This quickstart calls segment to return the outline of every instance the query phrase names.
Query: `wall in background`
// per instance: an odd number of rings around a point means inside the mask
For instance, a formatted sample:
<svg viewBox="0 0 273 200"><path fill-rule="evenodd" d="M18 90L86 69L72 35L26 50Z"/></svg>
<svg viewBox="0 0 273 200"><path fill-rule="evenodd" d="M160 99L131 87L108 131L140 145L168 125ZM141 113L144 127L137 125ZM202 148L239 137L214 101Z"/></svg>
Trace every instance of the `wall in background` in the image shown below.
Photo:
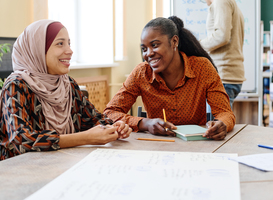
<svg viewBox="0 0 273 200"><path fill-rule="evenodd" d="M124 15L125 41L125 53L126 57L121 61L118 62L120 66L118 67L112 68L112 83L121 83L125 81L125 75L130 73L138 63L142 62L140 44L140 39L142 30L146 23L152 19L152 0L140 0L136 1L132 0L125 0L124 3L125 12ZM112 94L116 93L115 88L112 92Z"/></svg>
<svg viewBox="0 0 273 200"><path fill-rule="evenodd" d="M0 6L1 10L0 15L0 22L1 26L0 31L0 37L17 37L22 33L26 26L37 20L47 18L47 0L11 0L13 1L7 0L0 0Z"/></svg>
<svg viewBox="0 0 273 200"><path fill-rule="evenodd" d="M261 19L264 23L264 31L270 31L270 21L273 20L273 0L261 0Z"/></svg>
<svg viewBox="0 0 273 200"><path fill-rule="evenodd" d="M110 100L120 88L122 83L124 82L126 78L125 75L130 73L140 62L142 62L140 43L141 43L140 39L142 30L147 23L153 18L153 0L124 0L125 13L124 16L125 40L125 45L126 45L125 49L126 53L125 52L126 57L123 61L119 61L119 67L112 68L111 79L112 86L110 88ZM136 102L133 106L132 110L135 117L137 113L137 107L143 105L140 96Z"/></svg>
<svg viewBox="0 0 273 200"><path fill-rule="evenodd" d="M120 66L111 68L80 69L76 70L74 69L70 70L69 75L76 78L80 77L108 75L109 79L109 83L112 83L109 89L110 93L108 97L112 98L119 89L126 78L125 75L130 73L134 68L138 64L142 61L140 47L140 38L142 30L146 23L152 19L153 15L153 0L124 0L125 13L124 14L125 52L126 58L123 60L118 62ZM37 20L42 19L46 19L48 16L47 0L0 0L0 6L1 10L0 15L0 22L1 26L0 31L0 37L18 37L28 25ZM90 55L91 59L92 55ZM141 106L141 102L139 101Z"/></svg>
<svg viewBox="0 0 273 200"><path fill-rule="evenodd" d="M33 20L33 1L31 0L1 0L0 3L1 12L0 13L0 22L1 26L0 31L0 36L3 37L18 37L27 25L29 25Z"/></svg>

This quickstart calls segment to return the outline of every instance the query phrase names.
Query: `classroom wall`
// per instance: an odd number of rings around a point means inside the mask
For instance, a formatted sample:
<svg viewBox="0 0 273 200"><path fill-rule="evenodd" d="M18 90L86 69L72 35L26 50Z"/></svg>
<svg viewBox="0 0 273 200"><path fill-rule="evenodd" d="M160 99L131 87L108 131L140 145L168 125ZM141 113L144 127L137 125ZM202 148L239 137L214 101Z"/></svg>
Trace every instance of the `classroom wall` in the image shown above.
<svg viewBox="0 0 273 200"><path fill-rule="evenodd" d="M107 68L87 69L70 69L69 75L76 78L80 77L93 76L107 75L109 78L109 93L110 100L120 88L125 80L127 75L134 69L134 67L142 61L140 47L140 38L142 30L146 23L152 19L152 0L137 0L139 1L131 0L124 0L124 11L125 9L124 18L124 28L125 26L124 35L124 44L125 48L124 51L125 58L121 61L116 61L120 65L116 67ZM140 97L132 110L134 114L137 114L137 105L142 105Z"/></svg>
<svg viewBox="0 0 273 200"><path fill-rule="evenodd" d="M125 75L130 73L136 65L141 62L140 39L141 32L146 23L152 19L153 9L152 10L153 0L124 0L125 15L124 16L124 24L125 28L124 32L125 38L124 42L125 48L125 56L124 60L118 62L119 66L118 67L108 68L74 69L70 69L69 75L75 78L81 77L92 76L108 75L110 85L109 92L110 100L119 89L126 78ZM0 6L1 10L0 15L0 23L2 26L0 29L0 37L18 37L23 32L24 28L33 22L40 19L46 19L48 16L47 0L0 0ZM140 103L135 105L142 105L140 100L137 101Z"/></svg>
<svg viewBox="0 0 273 200"><path fill-rule="evenodd" d="M33 22L42 19L48 19L48 13L47 0L0 0L0 6L1 10L0 15L0 24L2 25L0 29L0 37L17 37L23 32L24 28ZM86 69L84 70L71 70L69 73L70 76L75 77L95 76L99 76L103 74L107 74L110 78L110 70L94 69Z"/></svg>
<svg viewBox="0 0 273 200"><path fill-rule="evenodd" d="M125 7L124 25L125 29L125 46L126 44L125 51L126 56L123 61L118 61L119 67L112 68L112 83L122 83L125 79L125 75L130 73L136 65L142 61L141 55L140 44L140 40L141 32L143 28L148 21L152 19L152 0L137 0L139 1L131 0L127 0L124 5Z"/></svg>
<svg viewBox="0 0 273 200"><path fill-rule="evenodd" d="M30 24L34 21L41 19L47 18L47 12L48 14L47 5L47 0L12 0L0 0L0 22L1 26L0 31L0 37L17 37L23 32L24 28Z"/></svg>
<svg viewBox="0 0 273 200"><path fill-rule="evenodd" d="M33 4L32 0L0 0L0 6L1 10L0 15L0 22L1 26L0 31L0 36L3 37L18 37L25 27L30 24L33 20Z"/></svg>
<svg viewBox="0 0 273 200"><path fill-rule="evenodd" d="M114 96L116 92L120 89L121 85L126 79L125 75L128 74L142 61L140 45L140 38L142 30L146 23L152 19L153 10L152 5L153 7L153 0L125 0L125 14L124 18L125 28L125 42L126 46L125 51L126 57L123 61L119 61L119 67L112 68L111 72L111 77L112 85L110 89L110 98ZM137 113L137 106L142 105L140 97L137 102L133 107L133 114L136 115Z"/></svg>

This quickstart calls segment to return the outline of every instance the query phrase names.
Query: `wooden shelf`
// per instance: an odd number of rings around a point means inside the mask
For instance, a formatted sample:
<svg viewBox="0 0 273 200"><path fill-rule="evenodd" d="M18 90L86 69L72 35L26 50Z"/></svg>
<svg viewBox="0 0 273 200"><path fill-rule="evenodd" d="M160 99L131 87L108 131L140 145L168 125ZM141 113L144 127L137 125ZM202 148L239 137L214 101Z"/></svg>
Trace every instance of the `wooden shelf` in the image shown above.
<svg viewBox="0 0 273 200"><path fill-rule="evenodd" d="M245 99L235 100L233 104L233 111L236 118L236 124L245 124L258 125L258 107L259 101L258 103L258 98L249 98Z"/></svg>
<svg viewBox="0 0 273 200"><path fill-rule="evenodd" d="M252 97L248 98L237 98L233 101L236 102L258 102L259 100L260 99L256 97L254 98L250 98Z"/></svg>

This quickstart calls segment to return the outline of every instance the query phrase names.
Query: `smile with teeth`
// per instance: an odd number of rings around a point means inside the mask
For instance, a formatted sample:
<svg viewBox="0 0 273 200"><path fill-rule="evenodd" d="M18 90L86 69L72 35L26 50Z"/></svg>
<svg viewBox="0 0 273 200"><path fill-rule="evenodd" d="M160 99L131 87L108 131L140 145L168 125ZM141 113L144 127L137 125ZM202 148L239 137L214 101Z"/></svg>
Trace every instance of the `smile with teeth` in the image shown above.
<svg viewBox="0 0 273 200"><path fill-rule="evenodd" d="M152 63L152 65L156 63L161 59L153 59L155 60L151 60L150 63L151 65Z"/></svg>
<svg viewBox="0 0 273 200"><path fill-rule="evenodd" d="M71 61L69 60L60 60L61 62L68 63Z"/></svg>

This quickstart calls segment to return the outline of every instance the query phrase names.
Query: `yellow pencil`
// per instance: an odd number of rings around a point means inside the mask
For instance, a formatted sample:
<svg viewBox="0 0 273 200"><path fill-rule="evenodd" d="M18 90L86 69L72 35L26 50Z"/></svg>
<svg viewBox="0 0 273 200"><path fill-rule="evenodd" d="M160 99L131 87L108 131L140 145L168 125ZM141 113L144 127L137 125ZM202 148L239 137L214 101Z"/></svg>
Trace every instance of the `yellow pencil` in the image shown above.
<svg viewBox="0 0 273 200"><path fill-rule="evenodd" d="M166 122L166 120L165 109L163 107L163 112L164 122Z"/></svg>
<svg viewBox="0 0 273 200"><path fill-rule="evenodd" d="M163 107L163 112L164 122L166 122L166 118L165 109ZM165 132L166 131L169 129L165 128Z"/></svg>
<svg viewBox="0 0 273 200"><path fill-rule="evenodd" d="M175 140L161 139L147 138L137 138L137 140L141 140L154 141L160 141L171 142L175 142Z"/></svg>

